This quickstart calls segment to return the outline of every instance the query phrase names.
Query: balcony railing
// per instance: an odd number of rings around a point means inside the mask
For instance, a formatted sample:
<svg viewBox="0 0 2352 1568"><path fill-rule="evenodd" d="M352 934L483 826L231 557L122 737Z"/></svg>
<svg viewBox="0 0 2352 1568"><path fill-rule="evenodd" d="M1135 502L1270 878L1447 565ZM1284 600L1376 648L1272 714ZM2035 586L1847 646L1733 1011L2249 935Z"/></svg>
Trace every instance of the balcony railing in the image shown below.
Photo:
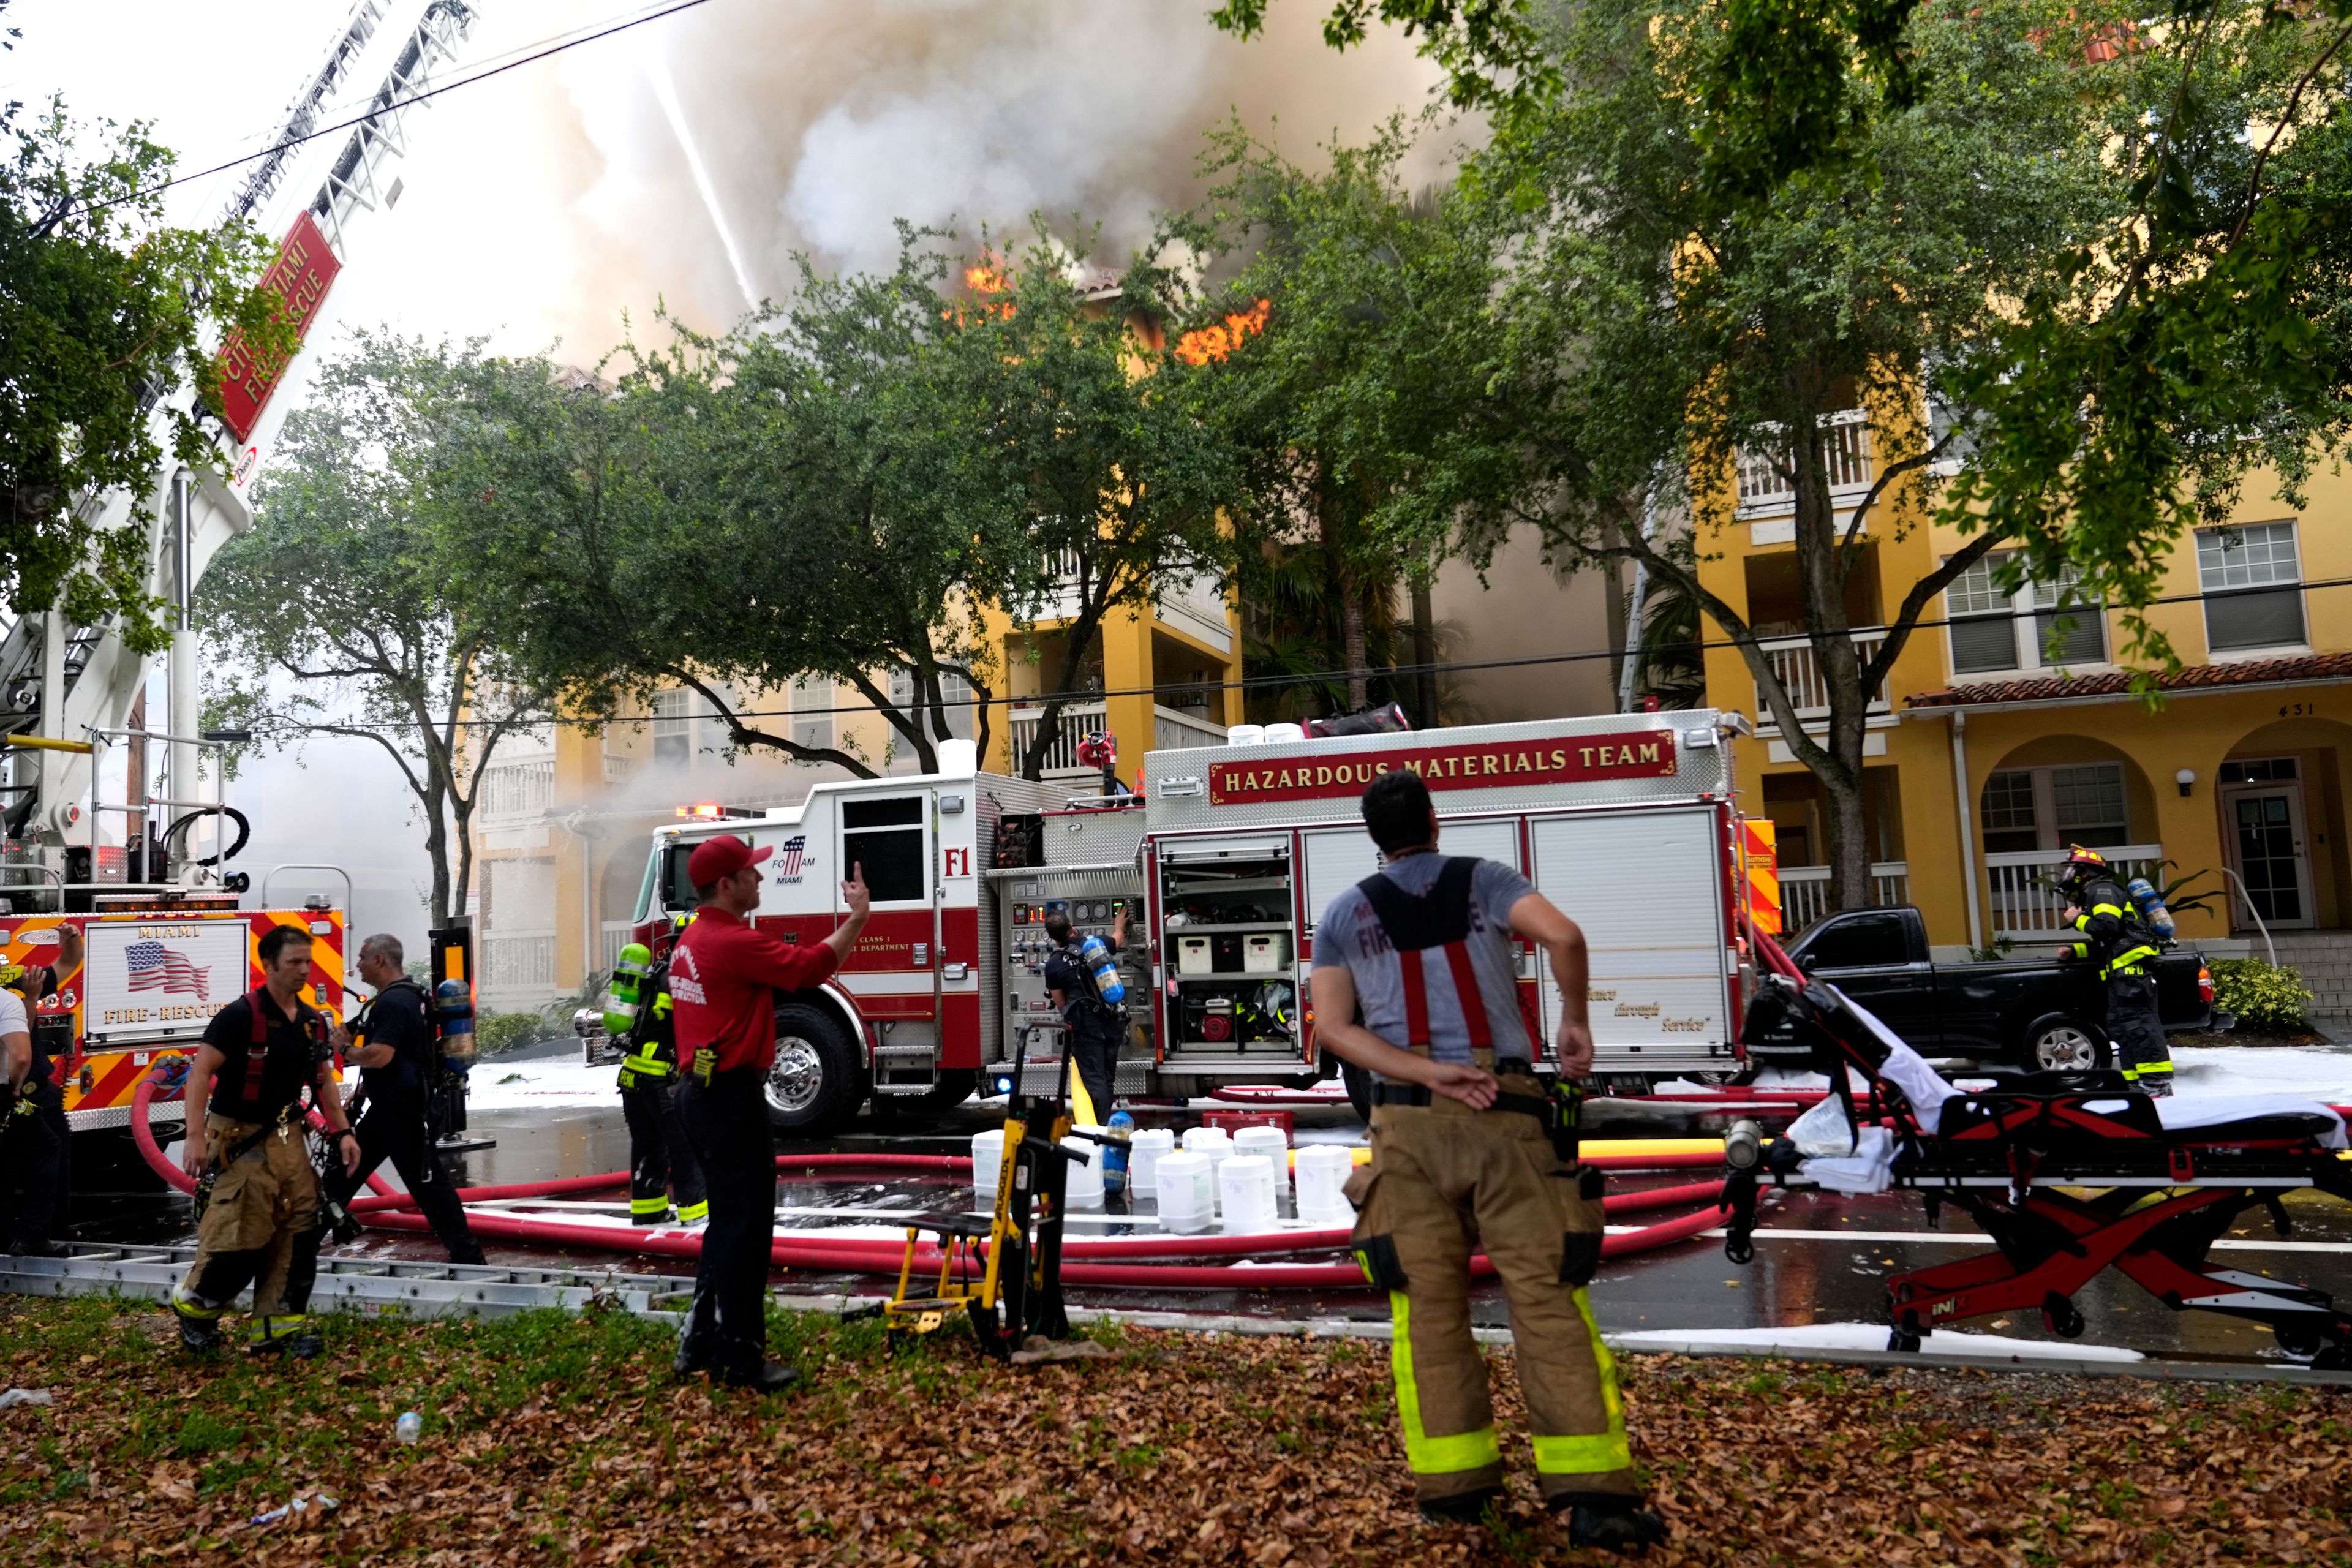
<svg viewBox="0 0 2352 1568"><path fill-rule="evenodd" d="M2036 938L2062 936L2067 931L2060 918L2067 900L2055 888L2056 873L2067 859L2064 849L1987 853L1984 858L1989 885L1991 931L1997 936ZM2160 884L2163 855L2160 844L2146 844L2101 848L2119 881L2143 875Z"/></svg>
<svg viewBox="0 0 2352 1568"><path fill-rule="evenodd" d="M555 983L554 968L555 937L551 931L540 933L485 935L482 942L481 987L485 998L527 997L551 989Z"/></svg>
<svg viewBox="0 0 2352 1568"><path fill-rule="evenodd" d="M1779 872L1784 936L1794 936L1830 913L1829 903L1831 868L1823 867L1782 867ZM1885 908L1908 903L1907 861L1873 863L1871 870L1874 903Z"/></svg>
<svg viewBox="0 0 2352 1568"><path fill-rule="evenodd" d="M1766 658L1796 708L1801 722L1828 719L1831 697L1818 659L1809 637L1769 639L1761 644ZM1865 662L1874 657L1887 636L1884 628L1854 633L1852 637L1858 658ZM1865 711L1875 714L1890 710L1884 681L1871 695ZM1759 728L1775 728L1776 721L1759 688L1757 694L1757 710Z"/></svg>
<svg viewBox="0 0 2352 1568"><path fill-rule="evenodd" d="M1846 409L1829 416L1822 421L1828 479L1832 496L1866 489L1874 479L1874 463L1866 413L1861 409ZM1741 450L1737 455L1738 504L1742 511L1786 507L1794 503L1795 489L1783 471L1790 464L1785 450Z"/></svg>
<svg viewBox="0 0 2352 1568"><path fill-rule="evenodd" d="M1155 750L1172 750L1223 745L1226 741L1226 729L1195 714L1155 704Z"/></svg>
<svg viewBox="0 0 2352 1568"><path fill-rule="evenodd" d="M1076 750L1087 734L1102 731L1107 723L1107 704L1101 701L1066 704L1059 712L1052 742L1047 750L1041 775L1047 778L1095 775L1097 771L1078 763ZM1017 707L1010 709L1009 721L1012 767L1018 772L1047 711L1044 706Z"/></svg>
<svg viewBox="0 0 2352 1568"><path fill-rule="evenodd" d="M625 920L617 921L607 921L600 922L600 973L609 977L613 973L622 948L631 942L632 922Z"/></svg>

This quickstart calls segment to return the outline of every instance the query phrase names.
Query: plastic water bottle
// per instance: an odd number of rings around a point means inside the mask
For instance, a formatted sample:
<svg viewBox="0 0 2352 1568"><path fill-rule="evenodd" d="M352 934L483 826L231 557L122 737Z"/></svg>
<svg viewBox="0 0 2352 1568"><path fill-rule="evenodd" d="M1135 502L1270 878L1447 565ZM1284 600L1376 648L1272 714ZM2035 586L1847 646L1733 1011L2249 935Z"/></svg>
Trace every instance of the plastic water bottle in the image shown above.
<svg viewBox="0 0 2352 1568"><path fill-rule="evenodd" d="M404 1445L415 1445L420 1441L422 1433L422 1418L415 1410L402 1413L396 1422L394 1435L397 1441Z"/></svg>
<svg viewBox="0 0 2352 1568"><path fill-rule="evenodd" d="M2145 923L2159 937L2168 941L2174 937L2177 929L2175 921L2158 890L2146 877L2135 877L2127 883L2126 889Z"/></svg>
<svg viewBox="0 0 2352 1568"><path fill-rule="evenodd" d="M1103 1181L1107 1194L1123 1193L1126 1186L1129 1164L1129 1142L1135 1126L1134 1118L1126 1110L1115 1110L1109 1118L1106 1127L1114 1141L1104 1144L1102 1152Z"/></svg>
<svg viewBox="0 0 2352 1568"><path fill-rule="evenodd" d="M1116 1006L1123 1002L1126 991L1109 948L1098 936L1089 934L1083 939L1080 950L1081 960L1092 973L1097 993L1103 1002Z"/></svg>

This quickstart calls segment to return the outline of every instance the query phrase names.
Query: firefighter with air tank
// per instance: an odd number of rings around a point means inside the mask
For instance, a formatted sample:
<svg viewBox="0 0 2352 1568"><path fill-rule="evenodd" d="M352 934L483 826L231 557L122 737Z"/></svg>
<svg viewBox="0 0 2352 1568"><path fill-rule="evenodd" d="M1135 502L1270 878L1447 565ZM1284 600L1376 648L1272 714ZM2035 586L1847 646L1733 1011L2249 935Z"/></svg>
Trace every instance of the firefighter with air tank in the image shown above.
<svg viewBox="0 0 2352 1568"><path fill-rule="evenodd" d="M1431 1521L1477 1521L1500 1495L1504 1469L1483 1360L1468 1321L1468 1265L1475 1243L1483 1245L1507 1292L1540 1489L1549 1508L1568 1512L1571 1542L1638 1553L1666 1535L1662 1519L1642 1506L1615 1373L1584 1290L1599 1262L1603 1223L1600 1173L1576 1163L1574 1098L1551 1092L1533 1073L1534 1045L1517 1005L1514 932L1544 947L1559 986L1559 1061L1563 1083L1589 1071L1593 1047L1586 1016L1587 954L1582 931L1509 866L1438 853L1439 821L1423 779L1402 769L1383 774L1363 795L1362 816L1385 865L1333 900L1317 929L1311 984L1321 1044L1374 1075L1370 1163L1350 1179L1347 1194L1360 1210L1352 1244L1369 1279L1390 1294L1393 1317L1392 1365L1401 1424L1420 1510Z"/></svg>
<svg viewBox="0 0 2352 1568"><path fill-rule="evenodd" d="M2123 1076L2132 1087L2155 1098L2171 1095L2173 1068L2160 1015L2152 963L2163 952L2163 936L2147 922L2128 889L2097 851L2074 845L2059 877L2061 889L2069 901L2061 918L2086 939L2074 945L2074 956L2095 963L2106 994L2105 1026Z"/></svg>
<svg viewBox="0 0 2352 1568"><path fill-rule="evenodd" d="M676 1027L667 982L668 958L657 959L642 943L631 942L620 950L603 1011L607 1035L622 1043L626 1053L617 1077L630 1142L630 1216L636 1225L657 1225L673 1215L687 1226L706 1222L709 1209L703 1175L677 1115Z"/></svg>

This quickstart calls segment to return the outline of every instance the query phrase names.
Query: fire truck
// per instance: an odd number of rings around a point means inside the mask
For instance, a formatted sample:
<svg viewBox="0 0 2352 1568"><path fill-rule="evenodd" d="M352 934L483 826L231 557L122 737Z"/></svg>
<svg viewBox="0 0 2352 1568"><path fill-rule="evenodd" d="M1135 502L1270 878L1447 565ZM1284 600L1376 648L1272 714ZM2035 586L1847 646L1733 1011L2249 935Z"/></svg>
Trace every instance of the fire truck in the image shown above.
<svg viewBox="0 0 2352 1568"><path fill-rule="evenodd" d="M1129 944L1117 956L1135 1030L1118 1072L1123 1095L1184 1098L1232 1084L1308 1085L1340 1074L1339 1062L1318 1052L1307 991L1318 918L1334 897L1380 864L1358 815L1361 790L1383 771L1409 767L1429 784L1443 822L1442 850L1511 864L1583 927L1591 948L1589 1007L1600 1074L1623 1084L1734 1069L1740 1017L1740 918L1771 881L1735 807L1732 744L1747 729L1739 716L1696 710L1150 752L1141 795L1070 795L1067 787L979 772L971 742L943 742L939 773L819 784L800 805L656 828L634 916L633 937L659 953L696 903L686 864L697 843L723 832L771 851L757 924L793 943L820 942L842 921L841 877L858 864L873 896L873 917L843 968L823 986L777 997L778 1058L766 1088L772 1122L808 1134L836 1127L870 1101L877 1112L936 1110L978 1090L999 1094L1059 1061L1063 1026L1043 984L1047 914L1066 911L1078 931L1108 937L1118 914L1129 915ZM1521 1009L1549 1060L1561 1003L1545 955L1529 945L1519 954ZM593 1059L609 1049L593 1010L576 1020Z"/></svg>

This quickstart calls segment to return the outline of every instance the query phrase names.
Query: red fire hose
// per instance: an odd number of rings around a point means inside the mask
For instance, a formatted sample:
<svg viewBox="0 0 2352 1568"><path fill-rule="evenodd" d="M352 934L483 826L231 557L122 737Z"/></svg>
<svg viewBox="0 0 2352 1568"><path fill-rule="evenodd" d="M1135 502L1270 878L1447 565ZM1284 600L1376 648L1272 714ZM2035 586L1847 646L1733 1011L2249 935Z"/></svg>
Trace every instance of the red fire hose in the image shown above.
<svg viewBox="0 0 2352 1568"><path fill-rule="evenodd" d="M1285 1256L1339 1249L1349 1239L1345 1229L1258 1236L1073 1238L1065 1242L1065 1281L1079 1286L1246 1289L1361 1287L1362 1275L1352 1264L1284 1264L1169 1265L1091 1259ZM571 1223L475 1209L467 1221L477 1235L540 1244L680 1258L698 1258L700 1233ZM1688 1201L1706 1205L1674 1221L1603 1238L1602 1257L1616 1257L1679 1242L1717 1224L1720 1182L1615 1194L1603 1201L1608 1212L1630 1212ZM904 1243L892 1239L786 1236L774 1239L771 1258L780 1267L871 1275L895 1275L904 1259ZM887 1154L779 1155L778 1170L815 1169L909 1170L956 1175L970 1172L969 1157ZM626 1172L459 1191L468 1205L607 1189L626 1183ZM194 1192L194 1182L165 1157L153 1137L148 1116L158 1081L149 1077L134 1091L131 1118L135 1143L152 1169L182 1192ZM376 1176L377 1196L356 1199L351 1207L374 1228L429 1230L409 1194L393 1192ZM1651 1168L1713 1163L1709 1155L1627 1157L1623 1164ZM914 1267L936 1270L940 1261L935 1247L919 1247ZM1483 1255L1471 1261L1474 1276L1493 1273Z"/></svg>

